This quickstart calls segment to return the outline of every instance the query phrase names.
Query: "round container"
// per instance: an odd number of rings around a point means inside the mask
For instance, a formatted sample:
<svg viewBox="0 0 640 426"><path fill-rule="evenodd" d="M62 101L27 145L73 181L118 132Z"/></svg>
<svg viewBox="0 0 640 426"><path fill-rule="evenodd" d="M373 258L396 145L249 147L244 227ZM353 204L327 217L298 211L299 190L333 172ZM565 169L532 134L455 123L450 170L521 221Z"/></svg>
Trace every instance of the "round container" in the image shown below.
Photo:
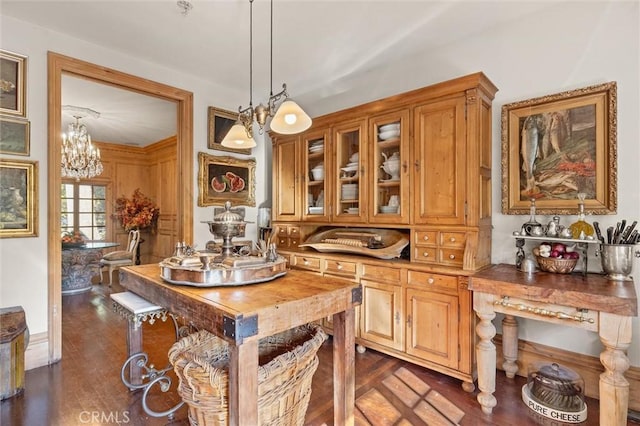
<svg viewBox="0 0 640 426"><path fill-rule="evenodd" d="M386 140L398 137L400 134L400 130L392 129L393 130L388 130L379 132L378 136L380 140Z"/></svg>
<svg viewBox="0 0 640 426"><path fill-rule="evenodd" d="M320 181L324 180L324 168L322 167L317 167L312 169L311 170L311 171L313 178L314 181Z"/></svg>
<svg viewBox="0 0 640 426"><path fill-rule="evenodd" d="M381 126L378 129L380 133L382 133L388 131L399 131L400 127L400 123L398 122L394 123L392 123Z"/></svg>
<svg viewBox="0 0 640 426"><path fill-rule="evenodd" d="M556 363L549 364L545 363L534 363L529 366L528 377L528 382L530 385L531 395L539 402L548 407L564 411L581 411L584 407L584 380L574 371Z"/></svg>
<svg viewBox="0 0 640 426"><path fill-rule="evenodd" d="M566 274L571 273L577 264L578 259L562 259L558 258L544 257L540 256L538 248L534 248L533 253L539 266L542 271L555 273Z"/></svg>
<svg viewBox="0 0 640 426"><path fill-rule="evenodd" d="M607 277L612 280L626 281L631 280L630 276L633 264L633 251L634 245L628 244L602 244L600 250L602 268Z"/></svg>

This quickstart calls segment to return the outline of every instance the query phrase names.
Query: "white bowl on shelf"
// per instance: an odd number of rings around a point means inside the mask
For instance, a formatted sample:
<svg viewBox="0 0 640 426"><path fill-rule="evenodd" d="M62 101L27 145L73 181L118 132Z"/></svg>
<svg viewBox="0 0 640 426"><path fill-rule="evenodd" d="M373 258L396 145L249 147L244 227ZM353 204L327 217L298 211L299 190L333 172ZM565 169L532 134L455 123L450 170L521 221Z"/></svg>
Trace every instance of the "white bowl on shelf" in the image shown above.
<svg viewBox="0 0 640 426"><path fill-rule="evenodd" d="M399 136L400 135L400 131L399 129L397 130L390 130L379 132L378 136L380 140L387 140L395 138Z"/></svg>
<svg viewBox="0 0 640 426"><path fill-rule="evenodd" d="M312 169L311 170L311 171L313 178L314 181L320 181L324 180L324 167L316 167Z"/></svg>
<svg viewBox="0 0 640 426"><path fill-rule="evenodd" d="M358 214L359 212L359 208L348 208L347 210L346 208L346 213L351 214Z"/></svg>
<svg viewBox="0 0 640 426"><path fill-rule="evenodd" d="M309 207L309 214L323 214L324 212L324 208L322 207Z"/></svg>
<svg viewBox="0 0 640 426"><path fill-rule="evenodd" d="M400 123L398 122L394 123L392 123L384 125L379 127L378 130L380 133L390 131L399 131L400 129Z"/></svg>
<svg viewBox="0 0 640 426"><path fill-rule="evenodd" d="M380 212L386 214L397 214L399 206L380 206Z"/></svg>

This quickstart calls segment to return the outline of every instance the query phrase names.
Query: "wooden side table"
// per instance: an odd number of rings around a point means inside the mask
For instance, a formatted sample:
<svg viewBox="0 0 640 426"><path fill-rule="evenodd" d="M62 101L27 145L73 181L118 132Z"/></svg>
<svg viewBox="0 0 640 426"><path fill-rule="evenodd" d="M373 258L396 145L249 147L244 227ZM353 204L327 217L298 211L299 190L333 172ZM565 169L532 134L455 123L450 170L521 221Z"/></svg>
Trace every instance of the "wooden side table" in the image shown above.
<svg viewBox="0 0 640 426"><path fill-rule="evenodd" d="M627 424L629 384L624 375L630 364L625 352L631 344L632 336L631 318L638 315L637 298L633 282L611 281L601 274L557 274L542 272L530 274L518 271L513 265L500 264L481 271L470 278L469 287L474 293L474 308L480 320L476 328L479 341L476 347L478 370L478 385L480 392L477 398L485 413L490 414L497 401L493 394L495 390L496 360L496 348L492 341L497 331L492 322L497 312L505 314L503 322L503 349L505 362L503 366L508 377L513 377L516 371L518 327L515 317L528 318L558 324L574 326L598 333L604 348L600 358L605 370L600 376L599 384L600 408L600 425L605 426L613 425L622 426Z"/></svg>

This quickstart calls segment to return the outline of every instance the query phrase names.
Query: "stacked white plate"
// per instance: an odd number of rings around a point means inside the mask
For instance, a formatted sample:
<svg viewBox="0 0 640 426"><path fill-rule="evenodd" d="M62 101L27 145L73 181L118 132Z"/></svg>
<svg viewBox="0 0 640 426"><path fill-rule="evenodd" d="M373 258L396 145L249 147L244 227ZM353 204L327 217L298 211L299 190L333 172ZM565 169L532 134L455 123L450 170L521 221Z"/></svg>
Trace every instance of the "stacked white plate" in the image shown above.
<svg viewBox="0 0 640 426"><path fill-rule="evenodd" d="M357 161L355 162L350 162L345 165L345 167L342 167L341 170L346 172L353 171L357 171L358 169L358 163Z"/></svg>
<svg viewBox="0 0 640 426"><path fill-rule="evenodd" d="M324 143L323 141L320 141L316 142L312 142L309 146L309 152L311 153L315 153L320 152L324 150Z"/></svg>
<svg viewBox="0 0 640 426"><path fill-rule="evenodd" d="M358 196L358 184L343 184L342 187L342 199L345 200L349 200L356 199Z"/></svg>
<svg viewBox="0 0 640 426"><path fill-rule="evenodd" d="M398 206L380 206L380 212L386 214L396 214L398 211Z"/></svg>
<svg viewBox="0 0 640 426"><path fill-rule="evenodd" d="M378 129L379 132L377 137L381 140L387 140L395 138L400 135L400 124L399 122L393 123L381 126Z"/></svg>

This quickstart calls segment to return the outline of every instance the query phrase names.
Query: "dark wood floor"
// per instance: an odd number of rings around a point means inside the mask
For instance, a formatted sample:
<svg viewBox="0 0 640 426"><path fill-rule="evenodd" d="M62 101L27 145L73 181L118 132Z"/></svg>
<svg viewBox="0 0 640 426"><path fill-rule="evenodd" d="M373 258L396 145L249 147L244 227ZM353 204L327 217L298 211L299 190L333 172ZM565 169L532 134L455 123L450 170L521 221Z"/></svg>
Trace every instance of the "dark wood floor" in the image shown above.
<svg viewBox="0 0 640 426"><path fill-rule="evenodd" d="M57 364L26 371L26 385L24 393L1 402L0 425L30 426L51 425L121 424L136 425L188 425L186 406L180 409L173 419L149 417L141 407L142 391L128 391L120 380L120 369L125 357L125 321L112 311L108 294L123 290L117 283L113 288L97 285L88 293L63 297L63 359ZM356 399L374 388L390 400L399 398L381 385L382 381L398 369L404 367L464 412L460 425L510 425L559 424L541 421L521 402L520 391L525 379L508 380L499 371L496 396L499 402L492 415L483 415L476 400L477 392L467 393L461 389L460 381L367 349L364 354L356 353ZM329 339L319 351L320 364L314 377L311 401L307 412L306 425L333 425L332 402L332 386L331 343ZM158 369L167 365L167 350L173 342L173 325L169 322L144 325L145 349ZM396 406L401 412L403 423L389 421L382 416L365 415L356 409L356 425L425 424L400 401ZM157 389L151 392L150 407L158 412L165 411L179 402L175 379L172 387L166 394ZM589 418L585 425L598 425L598 401L588 399Z"/></svg>

